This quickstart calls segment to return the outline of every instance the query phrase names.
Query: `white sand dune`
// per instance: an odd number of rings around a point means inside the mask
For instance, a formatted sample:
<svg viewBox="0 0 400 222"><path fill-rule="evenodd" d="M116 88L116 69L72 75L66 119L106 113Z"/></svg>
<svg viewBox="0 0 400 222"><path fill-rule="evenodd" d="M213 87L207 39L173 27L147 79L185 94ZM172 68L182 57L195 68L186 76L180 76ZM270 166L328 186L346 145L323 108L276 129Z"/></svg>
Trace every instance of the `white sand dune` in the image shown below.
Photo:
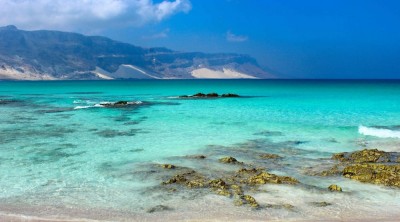
<svg viewBox="0 0 400 222"><path fill-rule="evenodd" d="M139 68L135 66L131 65L123 64L125 65L120 65L117 71L112 73L104 70L96 66L96 70L92 72L97 75L99 77L105 79L158 79L158 77L150 74L142 69Z"/></svg>
<svg viewBox="0 0 400 222"><path fill-rule="evenodd" d="M198 78L217 79L257 79L256 77L242 73L229 69L223 68L223 70L222 71L209 69L207 68L201 68L199 69L193 70L191 73L193 77Z"/></svg>

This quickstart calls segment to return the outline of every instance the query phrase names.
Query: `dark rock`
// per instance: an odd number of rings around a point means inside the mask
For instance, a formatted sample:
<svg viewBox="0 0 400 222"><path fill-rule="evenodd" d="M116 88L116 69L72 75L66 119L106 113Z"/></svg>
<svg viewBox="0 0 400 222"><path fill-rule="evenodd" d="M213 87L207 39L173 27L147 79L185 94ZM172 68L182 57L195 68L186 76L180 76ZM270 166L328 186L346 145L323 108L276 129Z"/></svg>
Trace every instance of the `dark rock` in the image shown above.
<svg viewBox="0 0 400 222"><path fill-rule="evenodd" d="M206 94L202 93L196 93L198 94L194 94L193 97L206 97Z"/></svg>
<svg viewBox="0 0 400 222"><path fill-rule="evenodd" d="M218 97L220 96L216 93L209 93L205 96L208 97Z"/></svg>
<svg viewBox="0 0 400 222"><path fill-rule="evenodd" d="M174 165L170 164L161 164L160 166L165 169L175 169L176 167Z"/></svg>
<svg viewBox="0 0 400 222"><path fill-rule="evenodd" d="M342 188L340 186L333 184L329 186L328 189L333 192L342 192Z"/></svg>
<svg viewBox="0 0 400 222"><path fill-rule="evenodd" d="M239 95L235 94L227 93L229 94L222 94L221 97L226 97L224 98L231 97L241 97Z"/></svg>
<svg viewBox="0 0 400 222"><path fill-rule="evenodd" d="M173 209L167 206L163 205L158 205L156 206L151 208L146 211L148 213L152 213L164 211L168 211L173 210Z"/></svg>
<svg viewBox="0 0 400 222"><path fill-rule="evenodd" d="M204 155L190 155L186 157L189 157L187 158L196 159L203 159L208 158Z"/></svg>
<svg viewBox="0 0 400 222"><path fill-rule="evenodd" d="M317 207L326 207L331 205L333 204L323 201L325 202L310 202L310 205Z"/></svg>

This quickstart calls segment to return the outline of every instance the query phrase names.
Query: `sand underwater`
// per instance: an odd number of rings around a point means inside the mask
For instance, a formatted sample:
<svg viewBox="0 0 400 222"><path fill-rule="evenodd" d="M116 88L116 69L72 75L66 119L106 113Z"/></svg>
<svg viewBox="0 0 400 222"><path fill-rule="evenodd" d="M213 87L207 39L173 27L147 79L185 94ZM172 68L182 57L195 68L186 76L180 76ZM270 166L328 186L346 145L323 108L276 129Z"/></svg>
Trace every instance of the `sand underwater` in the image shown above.
<svg viewBox="0 0 400 222"><path fill-rule="evenodd" d="M0 221L397 221L400 216L400 124L400 81L230 80L179 80L157 81L139 80L135 81L88 81L22 82L0 81ZM192 95L200 92L220 94L207 96L179 96ZM241 97L230 95L221 98L221 94L234 93Z"/></svg>

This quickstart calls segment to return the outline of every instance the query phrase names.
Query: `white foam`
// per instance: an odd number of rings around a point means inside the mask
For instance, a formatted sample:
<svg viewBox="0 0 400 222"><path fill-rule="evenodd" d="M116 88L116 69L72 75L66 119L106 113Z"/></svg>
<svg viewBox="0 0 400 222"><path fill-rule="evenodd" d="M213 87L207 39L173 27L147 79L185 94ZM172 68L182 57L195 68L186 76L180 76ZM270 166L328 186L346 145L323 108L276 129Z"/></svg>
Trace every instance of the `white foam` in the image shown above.
<svg viewBox="0 0 400 222"><path fill-rule="evenodd" d="M77 106L73 108L76 110L83 109L85 109L90 108L95 106Z"/></svg>
<svg viewBox="0 0 400 222"><path fill-rule="evenodd" d="M363 135L372 136L383 138L400 138L400 131L396 131L387 129L383 129L370 127L367 127L360 125L358 129L358 132Z"/></svg>

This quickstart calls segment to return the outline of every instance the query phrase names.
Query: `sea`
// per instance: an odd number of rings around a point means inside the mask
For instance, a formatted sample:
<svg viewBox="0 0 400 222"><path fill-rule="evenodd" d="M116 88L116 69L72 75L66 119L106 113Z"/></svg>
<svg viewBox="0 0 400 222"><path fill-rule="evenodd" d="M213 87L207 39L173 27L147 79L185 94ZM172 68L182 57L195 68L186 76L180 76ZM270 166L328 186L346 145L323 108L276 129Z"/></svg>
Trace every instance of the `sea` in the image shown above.
<svg viewBox="0 0 400 222"><path fill-rule="evenodd" d="M324 177L311 174L336 163L330 158L334 153L354 151L369 148L400 153L400 81L390 80L131 80L127 81L0 81L0 217L25 220L122 221L332 221L398 220L400 214L400 189L358 182L340 176ZM162 184L180 169L194 170L213 180L240 169L244 165L220 163L219 158L233 157L247 166L263 168L273 174L296 178L300 184L267 184L245 191L259 202L260 207L256 209L246 205L236 207L232 197L222 196L208 189L198 188L192 189L176 184ZM233 93L241 96L236 98L205 98L179 97L199 93ZM272 160L256 158L261 153L278 154L281 158ZM331 192L326 188L333 183L342 187L343 192ZM129 101L127 106L111 106L116 101ZM164 169L162 164L173 164L177 169Z"/></svg>

